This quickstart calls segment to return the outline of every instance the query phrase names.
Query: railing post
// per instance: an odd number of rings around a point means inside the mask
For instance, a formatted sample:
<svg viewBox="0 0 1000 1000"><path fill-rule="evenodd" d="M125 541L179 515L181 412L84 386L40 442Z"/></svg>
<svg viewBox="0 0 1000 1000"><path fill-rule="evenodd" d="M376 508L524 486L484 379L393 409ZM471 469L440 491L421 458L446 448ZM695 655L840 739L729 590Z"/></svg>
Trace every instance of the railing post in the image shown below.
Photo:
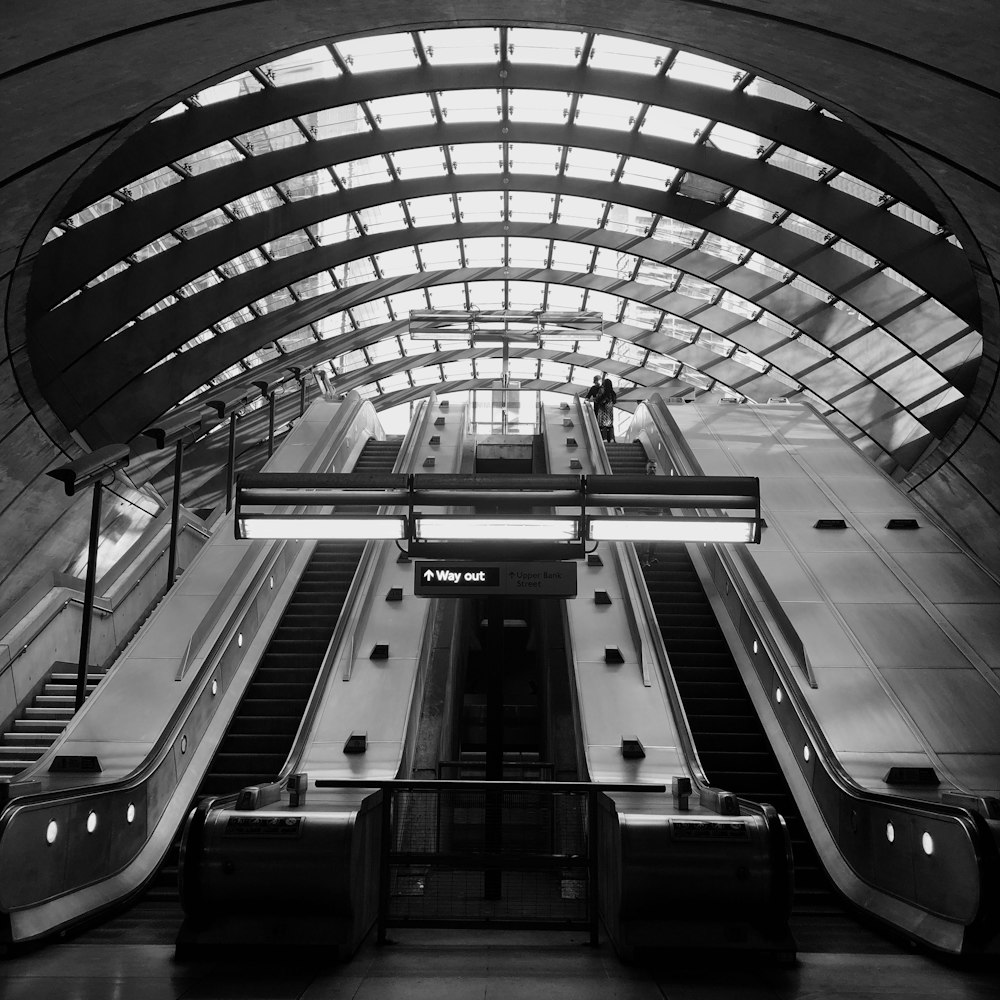
<svg viewBox="0 0 1000 1000"><path fill-rule="evenodd" d="M235 470L235 447L237 414L234 410L230 415L230 419L228 443L228 453L226 475L226 514L230 512L232 508Z"/></svg>
<svg viewBox="0 0 1000 1000"><path fill-rule="evenodd" d="M180 498L183 458L183 440L178 438L175 448L175 459L173 483L173 493L171 505L171 521L168 560L167 583L167 590L174 584L176 573L176 563Z"/></svg>
<svg viewBox="0 0 1000 1000"><path fill-rule="evenodd" d="M380 826L381 832L380 836L379 895L377 927L377 945L385 945L387 938L388 913L390 894L390 865L389 861L392 831L391 822L391 813L393 793L389 787L383 787L381 791L382 795Z"/></svg>
<svg viewBox="0 0 1000 1000"><path fill-rule="evenodd" d="M75 699L75 711L80 711L86 696L87 675L96 578L96 569L99 538L102 492L102 483L99 478L94 483L89 541L87 570L82 617L80 650Z"/></svg>

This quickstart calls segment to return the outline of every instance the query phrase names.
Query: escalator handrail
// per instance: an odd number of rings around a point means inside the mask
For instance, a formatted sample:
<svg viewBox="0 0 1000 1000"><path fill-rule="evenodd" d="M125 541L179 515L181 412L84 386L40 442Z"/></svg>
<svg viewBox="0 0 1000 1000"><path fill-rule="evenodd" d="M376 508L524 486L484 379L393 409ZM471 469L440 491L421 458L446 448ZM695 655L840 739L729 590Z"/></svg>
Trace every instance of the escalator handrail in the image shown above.
<svg viewBox="0 0 1000 1000"><path fill-rule="evenodd" d="M217 635L198 670L198 675L188 686L177 706L140 765L126 775L109 782L32 792L12 798L0 813L0 841L16 813L24 809L61 802L83 802L139 787L155 773L171 750L194 707L216 670L218 658L232 640L233 634L237 632L242 615L267 583L272 568L289 540L276 540L262 543L251 542L248 551L264 551L264 556L249 585L244 587L235 605L231 607L224 623L206 631ZM322 464L328 463L330 454L342 440L343 432L353 423L365 402L352 391L333 418L330 430L322 447L314 449L306 461Z"/></svg>
<svg viewBox="0 0 1000 1000"><path fill-rule="evenodd" d="M357 610L362 619L372 598L372 587L364 584L372 575L388 542L368 540L365 545L346 594L344 603L322 659L320 667L287 757L277 776L279 783L296 772L336 663L338 655L349 628L354 629ZM436 395L432 393L430 398L419 401L424 410L411 424L394 463L393 471L408 470L430 422ZM380 507L378 513L387 514L394 508Z"/></svg>

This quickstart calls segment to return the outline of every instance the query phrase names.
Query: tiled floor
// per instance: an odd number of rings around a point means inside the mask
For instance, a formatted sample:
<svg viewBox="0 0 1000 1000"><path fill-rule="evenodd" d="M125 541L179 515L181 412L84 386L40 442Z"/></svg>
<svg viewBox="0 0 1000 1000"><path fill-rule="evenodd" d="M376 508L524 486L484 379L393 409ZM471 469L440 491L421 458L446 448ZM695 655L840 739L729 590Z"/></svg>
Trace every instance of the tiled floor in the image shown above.
<svg viewBox="0 0 1000 1000"><path fill-rule="evenodd" d="M217 1000L397 1000L534 1000L726 1000L835 1000L904 997L908 1000L996 1000L1000 995L1000 964L959 967L916 954L858 954L802 953L796 966L784 968L732 960L702 960L693 956L656 966L621 964L608 942L592 950L581 935L508 932L397 931L393 944L377 949L370 939L350 962L328 967L306 965L294 954L279 968L244 963L176 962L169 945L64 943L0 963L0 999L5 1000Z"/></svg>

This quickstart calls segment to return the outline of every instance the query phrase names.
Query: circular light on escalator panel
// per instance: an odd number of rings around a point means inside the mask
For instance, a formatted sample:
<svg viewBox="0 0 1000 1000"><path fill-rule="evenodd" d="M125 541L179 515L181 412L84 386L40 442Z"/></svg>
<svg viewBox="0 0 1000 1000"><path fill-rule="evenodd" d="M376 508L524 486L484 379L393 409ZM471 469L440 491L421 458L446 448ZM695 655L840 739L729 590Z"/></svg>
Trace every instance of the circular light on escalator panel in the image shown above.
<svg viewBox="0 0 1000 1000"><path fill-rule="evenodd" d="M783 692L781 688L777 686L775 693L775 699L777 703L781 703L783 699Z"/></svg>
<svg viewBox="0 0 1000 1000"><path fill-rule="evenodd" d="M755 655L758 651L759 646L758 645L758 641L754 639L752 648Z"/></svg>
<svg viewBox="0 0 1000 1000"><path fill-rule="evenodd" d="M54 819L49 821L46 830L46 843L52 845L56 839L58 832L58 824Z"/></svg>
<svg viewBox="0 0 1000 1000"><path fill-rule="evenodd" d="M922 848L925 854L929 856L933 854L934 850L934 844L932 836L927 832L923 832L921 840Z"/></svg>
<svg viewBox="0 0 1000 1000"><path fill-rule="evenodd" d="M237 642L238 640L238 647L242 649L243 641L243 635L242 633L238 633Z"/></svg>
<svg viewBox="0 0 1000 1000"><path fill-rule="evenodd" d="M218 689L218 683L217 679L213 678L211 686L211 693L214 697L217 693Z"/></svg>
<svg viewBox="0 0 1000 1000"><path fill-rule="evenodd" d="M807 743L803 748L803 757L804 761L809 762L811 755L811 748Z"/></svg>
<svg viewBox="0 0 1000 1000"><path fill-rule="evenodd" d="M188 744L188 739L186 735L183 735L180 742L180 750L182 755L187 753L186 752Z"/></svg>
<svg viewBox="0 0 1000 1000"><path fill-rule="evenodd" d="M269 585L270 589L274 589L274 579L273 575L269 577Z"/></svg>
<svg viewBox="0 0 1000 1000"><path fill-rule="evenodd" d="M886 825L886 835L888 843L893 843L895 835L894 827L892 823L888 822Z"/></svg>
<svg viewBox="0 0 1000 1000"><path fill-rule="evenodd" d="M92 833L97 829L98 819L96 813L92 811L87 815L86 828L88 833Z"/></svg>
<svg viewBox="0 0 1000 1000"><path fill-rule="evenodd" d="M127 807L126 812L126 822L130 824L134 822L136 811L134 803L130 802Z"/></svg>

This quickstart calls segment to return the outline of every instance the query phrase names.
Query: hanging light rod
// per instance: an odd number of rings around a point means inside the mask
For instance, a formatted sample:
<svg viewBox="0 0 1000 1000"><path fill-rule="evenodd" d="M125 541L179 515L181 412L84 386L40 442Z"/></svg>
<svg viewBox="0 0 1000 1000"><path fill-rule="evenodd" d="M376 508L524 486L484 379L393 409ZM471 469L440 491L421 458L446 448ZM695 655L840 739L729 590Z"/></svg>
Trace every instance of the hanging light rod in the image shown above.
<svg viewBox="0 0 1000 1000"><path fill-rule="evenodd" d="M602 336L604 327L603 312L591 310L562 311L497 309L493 310L427 310L410 310L408 328L411 338L419 340L471 340L475 343L492 343L505 339L512 343L536 343L541 337L578 340L597 340Z"/></svg>
<svg viewBox="0 0 1000 1000"><path fill-rule="evenodd" d="M236 538L347 538L400 540L412 556L454 556L456 543L472 543L483 549L546 543L569 559L584 555L587 545L600 541L642 541L661 540L754 543L760 540L761 522L759 480L749 477L658 477L545 475L516 477L506 475L242 473L237 482L235 529Z"/></svg>

